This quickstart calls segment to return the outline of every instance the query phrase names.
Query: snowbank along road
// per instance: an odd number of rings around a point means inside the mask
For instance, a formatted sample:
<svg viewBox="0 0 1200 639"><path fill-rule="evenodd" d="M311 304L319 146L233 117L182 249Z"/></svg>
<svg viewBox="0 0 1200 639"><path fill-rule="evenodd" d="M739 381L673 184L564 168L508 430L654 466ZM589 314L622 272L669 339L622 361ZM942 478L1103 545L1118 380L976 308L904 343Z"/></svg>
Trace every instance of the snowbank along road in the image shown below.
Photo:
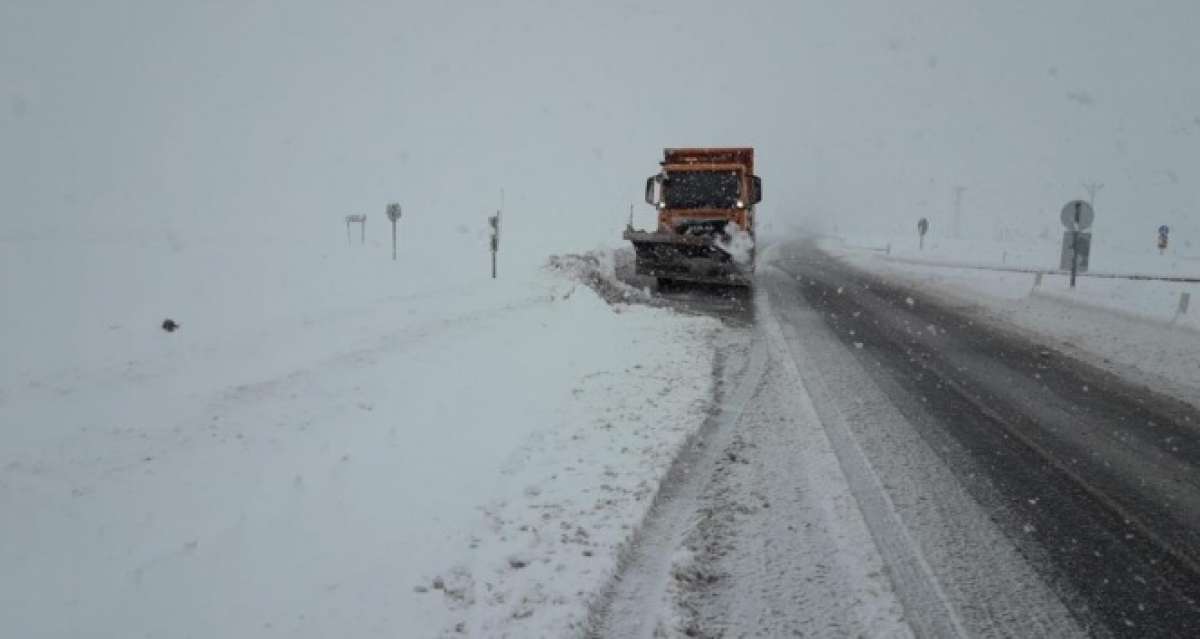
<svg viewBox="0 0 1200 639"><path fill-rule="evenodd" d="M30 277L5 280L0 339L0 627L0 637L358 637L565 636L586 619L589 603L617 566L616 549L641 519L677 451L707 415L714 355L708 346L719 322L646 307L613 306L555 269L509 270L501 280L470 279L419 254L403 256L393 273L428 271L428 277L377 277L385 247L314 255L279 242L261 246L278 272L259 273L248 245L190 250L177 257L164 247L94 242L71 262L74 245L4 244L0 254L22 274L61 261L97 276L92 287L63 275L51 297ZM155 305L168 306L184 328L166 334ZM117 277L146 263L147 279ZM150 280L179 296L149 295ZM52 314L62 304L83 310Z"/></svg>
<svg viewBox="0 0 1200 639"><path fill-rule="evenodd" d="M804 635L1029 636L1193 636L1200 630L1197 455L1200 414L1193 406L1130 383L1008 329L976 308L947 306L902 285L862 273L820 253L811 242L777 244L763 253L749 325L737 329L744 344L738 361L724 368L717 383L719 410L679 459L593 619L594 636L647 636L680 632L689 636ZM669 291L661 296L697 308L692 292Z"/></svg>

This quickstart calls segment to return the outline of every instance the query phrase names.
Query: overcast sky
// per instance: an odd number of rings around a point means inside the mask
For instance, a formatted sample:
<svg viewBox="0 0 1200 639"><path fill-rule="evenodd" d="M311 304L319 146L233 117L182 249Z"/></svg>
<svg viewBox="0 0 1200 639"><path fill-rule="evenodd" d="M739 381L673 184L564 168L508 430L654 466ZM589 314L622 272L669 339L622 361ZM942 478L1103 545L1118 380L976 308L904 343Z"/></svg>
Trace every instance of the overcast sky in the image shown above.
<svg viewBox="0 0 1200 639"><path fill-rule="evenodd" d="M162 234L164 229L201 238L253 230L306 238L335 233L347 212L381 216L388 200L402 201L409 230L437 239L476 232L505 189L508 228L547 247L578 248L617 236L664 146L754 145L766 186L760 221L839 220L841 225L907 229L922 215L944 229L954 185L964 186L969 231L989 235L998 223L1057 230L1057 210L1090 179L1106 184L1097 197L1097 232L1143 239L1162 221L1184 228L1200 214L1200 81L1199 4L1192 2L1067 1L687 2L62 2L1 0L0 22L0 238L67 232ZM639 203L638 221L650 220L648 206Z"/></svg>

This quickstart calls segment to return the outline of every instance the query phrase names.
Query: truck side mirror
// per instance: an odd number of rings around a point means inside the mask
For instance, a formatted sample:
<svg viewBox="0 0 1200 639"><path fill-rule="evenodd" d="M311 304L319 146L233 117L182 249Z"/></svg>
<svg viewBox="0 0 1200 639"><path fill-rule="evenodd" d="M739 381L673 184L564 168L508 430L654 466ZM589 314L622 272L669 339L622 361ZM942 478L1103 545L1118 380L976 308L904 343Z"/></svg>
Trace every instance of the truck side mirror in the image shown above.
<svg viewBox="0 0 1200 639"><path fill-rule="evenodd" d="M759 176L753 175L755 176L751 176L752 184L751 202L756 204L762 201L762 182Z"/></svg>

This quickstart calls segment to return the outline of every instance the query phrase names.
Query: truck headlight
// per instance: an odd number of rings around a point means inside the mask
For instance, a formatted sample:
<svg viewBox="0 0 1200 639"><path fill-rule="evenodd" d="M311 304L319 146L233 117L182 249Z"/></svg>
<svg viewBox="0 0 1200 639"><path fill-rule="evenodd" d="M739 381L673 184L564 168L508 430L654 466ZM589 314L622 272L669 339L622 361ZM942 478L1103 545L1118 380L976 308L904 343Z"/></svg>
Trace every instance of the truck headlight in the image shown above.
<svg viewBox="0 0 1200 639"><path fill-rule="evenodd" d="M735 203L737 208L742 209L740 208L744 208L745 204L744 203L741 199L737 199Z"/></svg>

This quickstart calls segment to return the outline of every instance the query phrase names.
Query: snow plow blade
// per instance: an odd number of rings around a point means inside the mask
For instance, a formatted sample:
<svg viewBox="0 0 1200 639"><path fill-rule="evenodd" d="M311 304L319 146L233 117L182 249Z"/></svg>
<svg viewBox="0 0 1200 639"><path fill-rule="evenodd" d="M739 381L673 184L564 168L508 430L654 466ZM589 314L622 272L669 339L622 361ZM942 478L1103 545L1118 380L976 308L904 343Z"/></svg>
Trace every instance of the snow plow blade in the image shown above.
<svg viewBox="0 0 1200 639"><path fill-rule="evenodd" d="M654 277L660 280L684 281L735 286L750 286L754 269L740 265L714 242L712 236L694 236L626 230L623 237L634 245L635 253L635 269L638 274Z"/></svg>

